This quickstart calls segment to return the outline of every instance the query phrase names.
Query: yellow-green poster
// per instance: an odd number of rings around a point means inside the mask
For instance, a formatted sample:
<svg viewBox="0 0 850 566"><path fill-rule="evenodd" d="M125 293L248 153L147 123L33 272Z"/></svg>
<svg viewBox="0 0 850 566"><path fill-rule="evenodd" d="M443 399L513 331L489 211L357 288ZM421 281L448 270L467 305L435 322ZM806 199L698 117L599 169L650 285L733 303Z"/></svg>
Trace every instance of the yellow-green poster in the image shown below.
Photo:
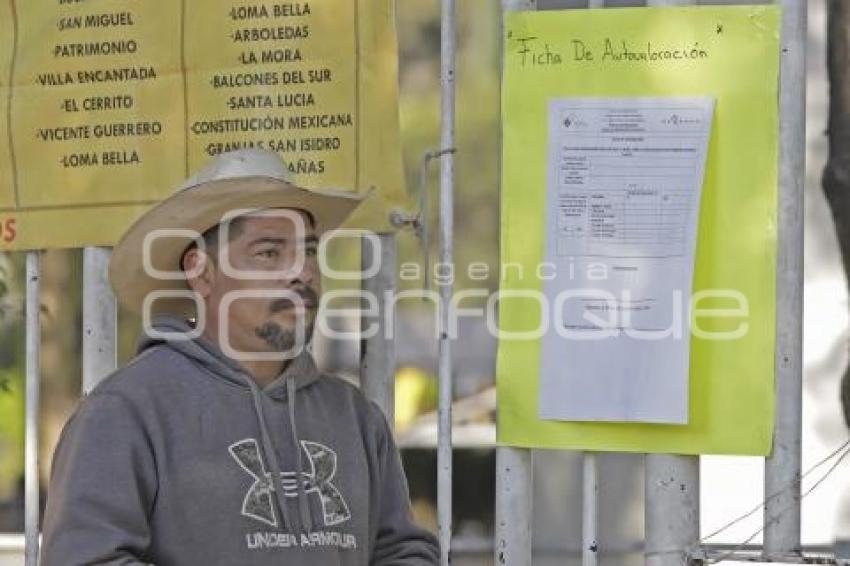
<svg viewBox="0 0 850 566"><path fill-rule="evenodd" d="M695 454L768 454L771 448L774 413L774 373L779 40L781 11L774 6L737 6L520 12L507 14L504 39L502 217L501 232L502 274L498 368L498 442L506 446ZM733 339L710 339L691 334L687 424L562 421L539 417L541 338L535 331L548 316L532 298L541 292L546 271L540 269L545 247L544 217L547 186L547 108L553 98L710 97L715 103L702 189L693 277L693 294L715 290L732 291L744 301L731 306L720 292L698 306L713 310L716 317L700 322L705 330L746 329ZM612 360L598 359L600 369Z"/></svg>
<svg viewBox="0 0 850 566"><path fill-rule="evenodd" d="M280 153L302 185L374 192L352 221L353 226L387 230L389 210L405 204L398 134L396 41L391 0L334 0L281 2L264 0L187 0L121 3L104 0L53 0L49 2L0 1L0 250L113 244L130 223L155 202L167 196L190 173L216 153L246 147L263 147Z"/></svg>

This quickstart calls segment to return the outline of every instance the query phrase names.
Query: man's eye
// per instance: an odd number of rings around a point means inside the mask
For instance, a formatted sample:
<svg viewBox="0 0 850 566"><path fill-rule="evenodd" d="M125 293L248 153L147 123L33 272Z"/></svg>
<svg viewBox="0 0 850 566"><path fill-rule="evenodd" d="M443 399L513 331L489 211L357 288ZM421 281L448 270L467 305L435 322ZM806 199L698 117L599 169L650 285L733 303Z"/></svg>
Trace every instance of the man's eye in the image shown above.
<svg viewBox="0 0 850 566"><path fill-rule="evenodd" d="M267 250L261 250L256 253L257 256L267 259L275 259L278 255L277 251L273 249Z"/></svg>

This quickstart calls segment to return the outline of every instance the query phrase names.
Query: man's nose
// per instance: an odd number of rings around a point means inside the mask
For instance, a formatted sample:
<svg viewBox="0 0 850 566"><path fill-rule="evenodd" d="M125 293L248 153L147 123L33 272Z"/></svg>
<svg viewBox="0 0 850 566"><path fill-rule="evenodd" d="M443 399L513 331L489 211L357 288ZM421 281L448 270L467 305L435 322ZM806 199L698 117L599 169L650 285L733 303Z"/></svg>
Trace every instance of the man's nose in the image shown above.
<svg viewBox="0 0 850 566"><path fill-rule="evenodd" d="M310 257L304 257L303 261L300 266L294 264L292 268L301 268L292 270L287 279L290 284L296 284L301 283L310 286L315 281L318 276L318 267L315 261L311 261Z"/></svg>

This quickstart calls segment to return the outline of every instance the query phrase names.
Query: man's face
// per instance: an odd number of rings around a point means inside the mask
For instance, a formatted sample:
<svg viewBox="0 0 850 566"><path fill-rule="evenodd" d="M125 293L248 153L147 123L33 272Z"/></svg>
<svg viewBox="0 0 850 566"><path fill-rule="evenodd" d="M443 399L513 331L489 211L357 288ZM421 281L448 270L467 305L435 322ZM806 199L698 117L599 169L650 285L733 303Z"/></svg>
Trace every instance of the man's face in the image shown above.
<svg viewBox="0 0 850 566"><path fill-rule="evenodd" d="M220 345L227 339L232 350L249 353L289 352L296 346L297 326L302 325L304 345L310 340L319 303L320 281L317 254L317 239L310 217L302 211L289 210L291 216L301 217L300 223L289 217L242 216L231 228L236 235L220 239L216 250L210 250L215 258L198 278L193 279L190 283L195 290L200 292L206 303L208 323L211 329L218 329ZM273 294L282 290L297 294L293 299ZM226 273L222 263L228 259L232 272ZM252 271L266 274L270 278L262 278L251 274ZM255 293L249 297L239 298L239 292Z"/></svg>

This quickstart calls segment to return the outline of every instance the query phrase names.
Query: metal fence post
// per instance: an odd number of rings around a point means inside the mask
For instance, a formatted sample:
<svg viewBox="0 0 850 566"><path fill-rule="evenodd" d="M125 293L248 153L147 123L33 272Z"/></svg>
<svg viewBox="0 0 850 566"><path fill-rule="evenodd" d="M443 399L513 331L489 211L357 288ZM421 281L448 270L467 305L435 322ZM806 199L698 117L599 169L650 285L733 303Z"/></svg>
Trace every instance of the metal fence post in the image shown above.
<svg viewBox="0 0 850 566"><path fill-rule="evenodd" d="M598 538L599 510L599 472L596 454L587 451L583 455L583 488L582 545L582 566L596 566L600 549ZM606 0L588 0L588 9L605 8Z"/></svg>
<svg viewBox="0 0 850 566"><path fill-rule="evenodd" d="M496 452L496 489L494 563L498 565L531 566L532 562L533 459L533 453L530 449L499 446ZM536 0L502 0L502 12L536 10L537 4Z"/></svg>
<svg viewBox="0 0 850 566"><path fill-rule="evenodd" d="M455 147L455 81L456 17L454 0L442 0L441 7L441 139L440 176L439 257L442 265L453 265L454 163L454 151L445 151ZM439 538L441 549L441 566L448 566L451 562L452 500L452 418L453 380L451 358L451 338L448 334L453 285L444 283L440 285L439 328L440 332L439 349L438 456L438 510Z"/></svg>
<svg viewBox="0 0 850 566"><path fill-rule="evenodd" d="M599 510L598 503L599 484L598 479L598 462L596 454L592 452L584 452L583 457L583 471L582 480L583 484L582 543L582 566L596 566L599 552L598 533Z"/></svg>
<svg viewBox="0 0 850 566"><path fill-rule="evenodd" d="M800 480L801 466L802 402L802 346L805 141L806 49L807 3L796 0L782 0L783 16L781 41L779 119L780 123L778 237L776 295L776 410L773 453L765 462L765 495L781 494L766 500L764 514L764 556L797 555L801 552Z"/></svg>
<svg viewBox="0 0 850 566"><path fill-rule="evenodd" d="M83 250L83 327L82 386L84 395L88 393L105 377L114 371L117 365L117 309L116 300L108 280L108 266L111 255L111 248L89 247Z"/></svg>
<svg viewBox="0 0 850 566"><path fill-rule="evenodd" d="M365 237L361 238L361 268L364 273L377 261L379 270L374 277L364 278L362 285L363 291L376 298L378 307L377 322L370 317L363 317L361 321L361 332L377 323L379 330L375 335L362 340L361 369L361 388L366 397L376 402L392 427L394 422L394 393L396 362L395 342L388 336L385 326L388 293L390 297L396 291L396 240L394 234L378 234L376 240ZM380 242L380 249L375 249L375 241ZM389 316L396 317L393 311ZM392 322L393 329L397 326Z"/></svg>
<svg viewBox="0 0 850 566"><path fill-rule="evenodd" d="M690 552L694 550L699 540L699 458L694 456L647 454L645 474L645 524L646 536L645 563L649 566L680 566L687 563Z"/></svg>
<svg viewBox="0 0 850 566"><path fill-rule="evenodd" d="M700 532L699 515L699 456L647 454L645 461L645 533L646 541L645 556L647 566L678 566L687 561L689 553L694 550L699 541ZM647 0L647 6L679 6L695 4L695 0Z"/></svg>
<svg viewBox="0 0 850 566"><path fill-rule="evenodd" d="M37 566L39 553L40 509L39 441L40 401L40 352L41 348L40 295L41 260L39 251L31 251L26 254L26 301L25 305L26 327L26 347L25 454L25 566Z"/></svg>
<svg viewBox="0 0 850 566"><path fill-rule="evenodd" d="M507 447L498 447L496 457L496 513L494 563L498 565L521 566L532 566L532 509L533 505L532 450Z"/></svg>

